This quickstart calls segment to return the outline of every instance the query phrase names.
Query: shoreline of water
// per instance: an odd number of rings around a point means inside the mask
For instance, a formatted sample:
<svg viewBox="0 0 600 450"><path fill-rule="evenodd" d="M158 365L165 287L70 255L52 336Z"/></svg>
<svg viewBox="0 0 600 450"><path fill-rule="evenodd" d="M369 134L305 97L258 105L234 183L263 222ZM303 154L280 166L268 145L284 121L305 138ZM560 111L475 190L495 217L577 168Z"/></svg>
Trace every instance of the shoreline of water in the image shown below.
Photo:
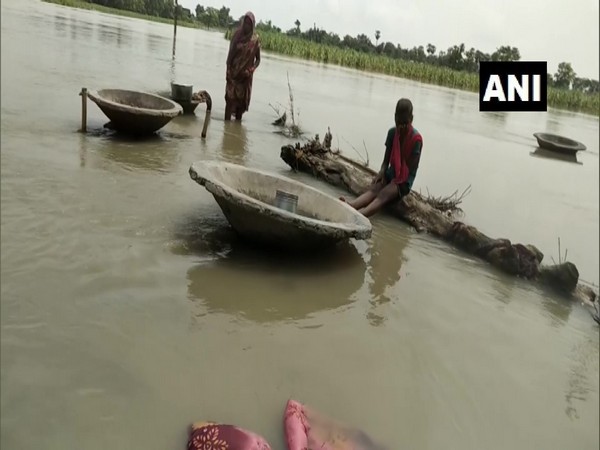
<svg viewBox="0 0 600 450"><path fill-rule="evenodd" d="M362 69L357 68L350 64L339 64L331 63L321 59L304 58L296 54L279 50L277 45L268 45L271 40L265 44L263 41L263 47L265 51L304 61L315 61L323 64L354 69L364 73L381 74L413 81L427 85L442 87L462 92L478 92L478 87L468 87L462 88L441 83L429 82L418 77L412 78L404 78L385 71L366 68ZM159 18L89 3L78 0L40 0L42 1L68 7L95 11L108 14L133 18L159 23L173 25L174 21L170 19ZM577 113L600 120L600 110L592 105L581 108L572 108L567 105L558 105L563 102L559 96L570 95L571 90L565 94L561 90L549 88L548 108L560 111L567 111ZM227 37L229 30L216 27L210 30L199 24L182 21L178 21L178 26L206 31L222 33ZM407 62L418 65L434 71L441 70L456 74L460 77L473 75L462 72L426 64ZM301 41L306 45L326 47L316 43ZM392 64L401 64L406 63L401 60L392 59ZM341 51L332 46L331 51ZM284 35L282 39L294 39ZM375 58L383 58L380 54ZM265 33L269 35L273 33Z"/></svg>

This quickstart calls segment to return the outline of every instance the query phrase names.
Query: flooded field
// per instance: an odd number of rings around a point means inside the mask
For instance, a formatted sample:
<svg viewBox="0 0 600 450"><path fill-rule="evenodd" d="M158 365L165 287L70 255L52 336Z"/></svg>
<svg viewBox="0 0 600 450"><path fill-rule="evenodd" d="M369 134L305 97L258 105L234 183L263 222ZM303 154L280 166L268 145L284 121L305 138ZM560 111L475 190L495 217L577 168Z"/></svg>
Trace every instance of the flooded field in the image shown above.
<svg viewBox="0 0 600 450"><path fill-rule="evenodd" d="M424 136L423 157L414 189L443 196L471 185L472 193L464 200L465 220L489 235L537 245L549 260L558 259L557 238L586 281L598 283L599 268L599 119L555 110L544 114L483 114L473 94L265 54L255 77L252 103L243 123L223 123L226 43L222 34L179 28L176 58L172 60L172 26L65 8L30 0L2 2L1 189L1 449L185 449L187 427L191 421L212 420L234 423L263 435L277 449L283 449L282 413L288 397L302 401L341 421L357 426L393 449L597 449L599 444L599 330L585 309L496 270L384 215L373 220L373 237L311 259L259 252L236 240L213 197L189 177L188 168L197 160L224 160L285 174L338 196L340 192L305 175L292 173L279 156L280 146L294 142L275 132L273 105L288 103L288 73L302 128L310 135L332 131L334 144L352 158L367 148L371 167L379 166L396 99L409 96L415 105L415 125ZM173 79L210 92L214 104L207 139L201 139L204 104L191 116L176 117L155 139L137 142L112 136L102 128L107 119L92 101L88 106L88 134L76 133L80 123L80 89L122 88L153 92L167 91ZM573 163L536 151L535 131L565 134L588 145Z"/></svg>

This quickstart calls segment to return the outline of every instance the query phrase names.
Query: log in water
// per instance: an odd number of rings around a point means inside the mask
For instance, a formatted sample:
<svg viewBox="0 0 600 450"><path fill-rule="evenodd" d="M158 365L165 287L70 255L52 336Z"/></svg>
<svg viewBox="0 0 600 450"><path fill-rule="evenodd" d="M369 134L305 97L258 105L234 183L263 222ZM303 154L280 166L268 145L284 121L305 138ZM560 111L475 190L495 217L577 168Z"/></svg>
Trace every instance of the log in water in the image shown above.
<svg viewBox="0 0 600 450"><path fill-rule="evenodd" d="M533 245L515 244L506 238L495 239L485 235L475 227L456 220L457 205L450 202L440 202L436 199L412 191L408 196L389 206L387 211L415 228L418 232L426 232L454 245L465 252L483 259L506 273L553 287L560 291L570 298L581 301L593 308L598 296L593 289L579 282L579 272L575 264L568 261L546 266L541 264L544 256L542 252ZM288 145L282 146L280 156L292 169L308 173L335 186L343 188L355 195L359 195L369 187L375 174L373 170L344 156L338 151L332 150L329 145L331 141L329 131L322 144L317 136L304 144Z"/></svg>

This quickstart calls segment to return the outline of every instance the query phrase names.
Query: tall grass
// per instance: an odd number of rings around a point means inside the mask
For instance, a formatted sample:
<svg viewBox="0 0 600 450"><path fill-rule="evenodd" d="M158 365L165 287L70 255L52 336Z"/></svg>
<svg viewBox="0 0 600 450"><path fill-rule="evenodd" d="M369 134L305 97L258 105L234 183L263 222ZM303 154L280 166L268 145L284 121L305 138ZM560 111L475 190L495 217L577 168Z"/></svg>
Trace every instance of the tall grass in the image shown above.
<svg viewBox="0 0 600 450"><path fill-rule="evenodd" d="M371 54L357 51L352 49L336 47L303 40L280 33L260 31L261 44L263 49L277 53L299 58L333 64L355 69L385 74L426 83L469 91L478 92L479 88L479 74L453 70L449 68L416 62L391 58L380 54ZM600 94L588 94L578 91L570 91L548 88L548 106L560 109L583 112L600 116ZM226 32L226 37L230 38L231 32Z"/></svg>

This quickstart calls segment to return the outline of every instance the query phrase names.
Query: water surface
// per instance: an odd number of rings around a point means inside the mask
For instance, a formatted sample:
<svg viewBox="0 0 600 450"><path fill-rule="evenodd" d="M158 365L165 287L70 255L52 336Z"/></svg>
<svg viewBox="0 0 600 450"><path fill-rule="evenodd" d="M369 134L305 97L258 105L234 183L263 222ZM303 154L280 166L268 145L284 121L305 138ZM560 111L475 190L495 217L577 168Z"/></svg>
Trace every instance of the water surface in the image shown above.
<svg viewBox="0 0 600 450"><path fill-rule="evenodd" d="M30 0L2 2L1 189L1 448L12 449L184 448L188 423L209 419L239 424L265 436L276 449L283 448L282 412L288 397L303 401L340 420L358 426L391 448L522 449L599 448L598 328L583 308L498 271L386 216L375 218L373 238L307 261L256 252L235 239L213 197L189 178L188 167L197 160L226 160L289 175L337 195L338 191L305 175L292 173L279 157L279 148L289 142L269 124L276 118L270 105L287 104L289 74L301 126L309 133L323 135L330 126L335 144L357 159L367 146L371 167L379 166L396 99L405 95L415 103L415 125L425 137L424 153L415 188L443 196L471 185L473 191L464 201L465 219L489 235L537 245L549 259L558 259L557 238L586 281L598 283L598 118L554 111L544 114L479 114L476 95L265 54L255 79L251 108L242 124L222 122L226 43L221 34L180 28L174 61L171 26L55 6ZM175 118L155 139L139 142L111 137L102 130L107 119L91 101L88 110L88 135L80 134L80 89L125 88L155 92L168 90L171 79L210 91L215 103L206 141L201 139L204 106L197 108L196 116ZM584 142L588 148L575 163L537 154L533 132L556 132Z"/></svg>

